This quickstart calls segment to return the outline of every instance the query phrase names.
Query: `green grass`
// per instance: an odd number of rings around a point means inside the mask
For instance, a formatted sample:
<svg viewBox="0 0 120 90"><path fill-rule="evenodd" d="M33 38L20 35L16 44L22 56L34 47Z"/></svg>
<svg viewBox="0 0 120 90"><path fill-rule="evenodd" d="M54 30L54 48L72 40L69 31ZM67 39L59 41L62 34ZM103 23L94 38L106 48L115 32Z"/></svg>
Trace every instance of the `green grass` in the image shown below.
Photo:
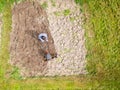
<svg viewBox="0 0 120 90"><path fill-rule="evenodd" d="M94 0L74 0L75 2L81 6L84 6L82 5L87 4L91 1L96 1Z"/></svg>
<svg viewBox="0 0 120 90"><path fill-rule="evenodd" d="M120 77L119 79L120 73L120 27L119 29L120 21L120 1L118 0L108 0L104 1L100 0L74 0L81 5L82 5L82 9L84 16L85 14L84 22L84 26L86 34L86 39L87 57L86 55L87 63L87 69L89 73L89 75L72 76L64 77L37 77L24 79L19 76L19 69L8 64L9 56L9 44L11 28L11 5L13 4L14 0L1 0L0 3L0 9L3 15L2 19L3 21L2 36L2 40L1 45L2 43L0 54L0 90L60 90L75 90L73 89L80 90L119 90L120 88ZM7 75L8 72L13 72L11 73ZM68 11L67 14L68 16Z"/></svg>
<svg viewBox="0 0 120 90"><path fill-rule="evenodd" d="M5 6L7 5L5 4L9 4L12 5L15 1L17 3L19 1L25 1L23 0L0 0L0 12L2 12L3 11Z"/></svg>
<svg viewBox="0 0 120 90"><path fill-rule="evenodd" d="M97 75L101 75L103 78L105 75L105 78L110 77L114 79L119 77L120 73L119 70L120 72L120 30L119 25L120 19L119 14L120 16L120 1L118 0L114 1L110 0L106 0L104 3L102 0L98 1L94 1L96 0L89 2L87 8L84 10L88 12L84 14L86 15L86 18L85 22L86 22L84 26L86 31L86 46L88 50L87 59L88 63L87 68L90 74ZM86 14L89 12L91 14Z"/></svg>
<svg viewBox="0 0 120 90"><path fill-rule="evenodd" d="M70 21L73 22L75 21L75 18L74 17L70 17Z"/></svg>
<svg viewBox="0 0 120 90"><path fill-rule="evenodd" d="M111 89L115 87L109 82L106 81L118 81L119 84L120 82L120 61L120 27L119 29L120 21L120 1L118 0L104 0L106 1L100 0L75 0L78 4L82 5L82 10L85 16L84 21L84 26L86 34L86 39L87 57L86 55L87 63L87 69L90 75L98 77L102 80L103 80L103 83L109 83L108 85L111 85ZM118 84L116 84L117 86L118 88ZM104 81L105 79L105 82Z"/></svg>
<svg viewBox="0 0 120 90"><path fill-rule="evenodd" d="M0 77L3 77L5 73L5 69L6 71L9 66L7 60L8 62L9 56L9 49L8 51L9 47L8 44L9 46L9 34L11 31L11 7L10 9L11 5L10 4L6 4L3 8L4 11L6 11L2 13L3 15L3 19L2 17L3 23L3 29L1 34L2 38L1 41L1 45L0 49L1 47L0 51L1 49L0 54L0 63L1 61L0 66Z"/></svg>
<svg viewBox="0 0 120 90"><path fill-rule="evenodd" d="M66 16L70 15L70 11L71 10L67 9L63 11L64 16Z"/></svg>
<svg viewBox="0 0 120 90"><path fill-rule="evenodd" d="M48 5L46 1L42 3L44 4L41 5L41 7L45 9L49 6Z"/></svg>
<svg viewBox="0 0 120 90"><path fill-rule="evenodd" d="M57 6L56 5L56 1L54 0L50 0L53 7Z"/></svg>
<svg viewBox="0 0 120 90"><path fill-rule="evenodd" d="M67 16L71 14L69 13L71 13L69 9L66 9L62 11L56 11L55 10L54 15L59 16Z"/></svg>
<svg viewBox="0 0 120 90"><path fill-rule="evenodd" d="M59 16L63 15L62 14L60 11L56 11L55 10L54 15Z"/></svg>

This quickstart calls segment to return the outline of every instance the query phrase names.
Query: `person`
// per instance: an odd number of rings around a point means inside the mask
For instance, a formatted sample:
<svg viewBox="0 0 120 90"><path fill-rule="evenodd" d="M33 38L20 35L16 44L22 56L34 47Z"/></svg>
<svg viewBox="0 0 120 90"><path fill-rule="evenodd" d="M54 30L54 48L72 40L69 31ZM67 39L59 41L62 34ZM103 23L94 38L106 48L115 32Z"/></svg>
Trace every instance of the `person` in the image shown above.
<svg viewBox="0 0 120 90"><path fill-rule="evenodd" d="M52 57L50 53L49 54L49 49L47 41L48 43L48 37L46 33L40 33L38 37L38 38L42 43L47 43L47 44L43 49L44 49L43 52L44 50L46 60L48 60L52 59ZM42 44L44 45L46 44Z"/></svg>
<svg viewBox="0 0 120 90"><path fill-rule="evenodd" d="M38 37L39 38L41 42L43 42L47 41L48 43L48 37L46 33L40 33Z"/></svg>

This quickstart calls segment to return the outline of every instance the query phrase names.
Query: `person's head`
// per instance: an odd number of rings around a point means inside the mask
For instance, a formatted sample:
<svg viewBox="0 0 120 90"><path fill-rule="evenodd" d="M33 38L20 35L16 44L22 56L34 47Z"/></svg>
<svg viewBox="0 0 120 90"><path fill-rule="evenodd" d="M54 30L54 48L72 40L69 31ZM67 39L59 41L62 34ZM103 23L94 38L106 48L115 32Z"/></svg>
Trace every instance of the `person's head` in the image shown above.
<svg viewBox="0 0 120 90"><path fill-rule="evenodd" d="M46 37L45 36L41 36L41 39L46 40Z"/></svg>

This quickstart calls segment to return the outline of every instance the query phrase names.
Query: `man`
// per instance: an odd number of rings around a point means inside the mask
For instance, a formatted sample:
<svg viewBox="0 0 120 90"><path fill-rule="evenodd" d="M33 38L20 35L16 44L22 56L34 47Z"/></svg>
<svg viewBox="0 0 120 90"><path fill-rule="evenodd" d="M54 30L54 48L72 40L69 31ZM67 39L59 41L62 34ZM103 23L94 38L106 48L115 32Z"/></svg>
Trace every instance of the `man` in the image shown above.
<svg viewBox="0 0 120 90"><path fill-rule="evenodd" d="M44 45L43 48L42 48L45 54L46 61L47 60L53 59L52 58L52 57L49 52L49 49L47 41L48 43L48 37L46 33L40 33L38 37L38 38L43 44Z"/></svg>

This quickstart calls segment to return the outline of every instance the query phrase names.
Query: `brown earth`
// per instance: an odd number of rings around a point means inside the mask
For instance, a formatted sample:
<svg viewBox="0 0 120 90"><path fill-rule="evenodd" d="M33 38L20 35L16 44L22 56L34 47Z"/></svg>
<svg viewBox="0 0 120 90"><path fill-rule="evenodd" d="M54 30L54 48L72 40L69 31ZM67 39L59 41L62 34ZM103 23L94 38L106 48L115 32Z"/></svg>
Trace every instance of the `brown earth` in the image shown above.
<svg viewBox="0 0 120 90"><path fill-rule="evenodd" d="M74 0L53 0L55 1L47 0L34 0L38 3L33 3L27 2L21 3L15 6L13 10L12 25L13 31L12 29L11 36L10 46L11 54L11 58L10 63L15 66L19 67L21 75L25 77L36 76L63 76L85 74L87 73L86 68L86 59L85 61L86 53L84 33L84 29L82 28L83 22L83 15L81 11L79 6L75 4ZM56 50L58 55L57 58L55 58L46 62L44 60L44 50L41 49L41 47L46 45L47 44L42 45L42 44L38 39L38 34L42 32L46 32L48 34L49 40L50 53L54 56L56 55ZM44 10L39 6L41 5L44 9Z"/></svg>
<svg viewBox="0 0 120 90"><path fill-rule="evenodd" d="M54 41L51 35L49 28L49 23L48 21L46 12L42 9L38 3L32 2L22 2L22 3L15 5L12 12L12 30L10 38L10 63L15 66L16 66L20 69L22 77L23 76L28 77L33 76L37 76L44 75L47 71L47 65L48 61L45 61L44 54L44 50L40 47L44 46L38 39L38 35L41 33L47 33L48 35L48 42L49 50L50 54L54 57L56 56L56 52L54 44Z"/></svg>

